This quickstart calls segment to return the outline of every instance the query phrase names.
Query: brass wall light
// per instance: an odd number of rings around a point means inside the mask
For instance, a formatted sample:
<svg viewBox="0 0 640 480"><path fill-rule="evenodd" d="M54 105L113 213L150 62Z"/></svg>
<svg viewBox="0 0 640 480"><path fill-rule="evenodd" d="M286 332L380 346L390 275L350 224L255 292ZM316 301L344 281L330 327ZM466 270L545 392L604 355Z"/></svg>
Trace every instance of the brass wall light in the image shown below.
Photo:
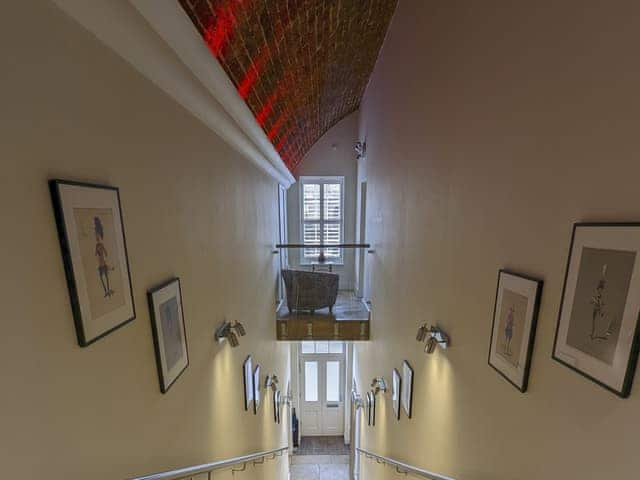
<svg viewBox="0 0 640 480"><path fill-rule="evenodd" d="M236 321L233 323L226 321L224 321L217 329L215 333L215 339L219 342L223 342L225 339L228 340L230 345L235 348L235 347L239 346L239 342L238 337L246 335L246 331L244 327L240 322Z"/></svg>
<svg viewBox="0 0 640 480"><path fill-rule="evenodd" d="M271 388L274 392L278 390L278 386L279 380L278 376L275 374L271 375L267 375L265 382L265 389Z"/></svg>
<svg viewBox="0 0 640 480"><path fill-rule="evenodd" d="M432 326L428 327L424 324L419 327L416 337L417 342L426 342L424 351L428 354L432 354L435 350L437 346L439 346L444 349L448 348L450 341L449 336L437 326Z"/></svg>
<svg viewBox="0 0 640 480"><path fill-rule="evenodd" d="M387 391L387 385L385 379L382 377L376 377L372 379L371 387L375 395L379 392L383 392L383 393Z"/></svg>

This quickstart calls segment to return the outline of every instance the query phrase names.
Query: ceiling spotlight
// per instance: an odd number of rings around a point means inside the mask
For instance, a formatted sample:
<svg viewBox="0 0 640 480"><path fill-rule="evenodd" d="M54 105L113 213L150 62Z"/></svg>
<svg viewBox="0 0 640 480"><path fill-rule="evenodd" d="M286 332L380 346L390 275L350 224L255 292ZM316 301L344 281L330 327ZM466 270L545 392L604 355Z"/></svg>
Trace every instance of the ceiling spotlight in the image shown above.
<svg viewBox="0 0 640 480"><path fill-rule="evenodd" d="M232 326L236 331L237 334L241 336L245 336L246 335L246 331L244 327L239 321L235 321L233 325Z"/></svg>
<svg viewBox="0 0 640 480"><path fill-rule="evenodd" d="M416 341L422 342L426 340L426 343L424 351L428 354L432 354L438 345L444 349L445 349L449 346L450 340L447 334L439 328L435 326L428 327L424 324L419 327L416 337Z"/></svg>
<svg viewBox="0 0 640 480"><path fill-rule="evenodd" d="M373 389L373 393L376 394L381 391L383 392L383 393L387 391L387 387L386 382L383 377L376 377L372 379L371 388Z"/></svg>
<svg viewBox="0 0 640 480"><path fill-rule="evenodd" d="M224 321L218 328L215 333L215 337L218 342L223 342L226 338L232 347L237 347L239 344L238 336L236 334L232 329L235 329L238 334L242 336L246 333L243 327L240 324L241 330L237 328L239 324L237 321L234 326L230 322Z"/></svg>

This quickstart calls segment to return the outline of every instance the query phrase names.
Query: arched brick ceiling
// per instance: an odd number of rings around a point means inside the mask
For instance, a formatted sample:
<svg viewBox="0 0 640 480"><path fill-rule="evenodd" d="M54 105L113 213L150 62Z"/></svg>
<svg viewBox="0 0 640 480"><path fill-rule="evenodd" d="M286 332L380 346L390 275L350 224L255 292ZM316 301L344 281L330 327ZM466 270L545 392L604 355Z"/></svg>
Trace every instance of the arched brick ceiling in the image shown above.
<svg viewBox="0 0 640 480"><path fill-rule="evenodd" d="M381 46L397 0L178 0L242 96L289 169L293 171L308 150L327 130L344 117L358 108Z"/></svg>

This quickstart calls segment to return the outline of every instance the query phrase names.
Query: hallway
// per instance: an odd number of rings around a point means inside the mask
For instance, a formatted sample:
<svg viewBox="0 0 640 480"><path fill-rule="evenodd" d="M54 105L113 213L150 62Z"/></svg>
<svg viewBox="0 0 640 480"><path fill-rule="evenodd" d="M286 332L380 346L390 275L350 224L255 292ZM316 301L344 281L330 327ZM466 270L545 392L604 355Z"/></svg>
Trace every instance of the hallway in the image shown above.
<svg viewBox="0 0 640 480"><path fill-rule="evenodd" d="M291 480L348 480L349 455L295 455L292 457L291 470Z"/></svg>

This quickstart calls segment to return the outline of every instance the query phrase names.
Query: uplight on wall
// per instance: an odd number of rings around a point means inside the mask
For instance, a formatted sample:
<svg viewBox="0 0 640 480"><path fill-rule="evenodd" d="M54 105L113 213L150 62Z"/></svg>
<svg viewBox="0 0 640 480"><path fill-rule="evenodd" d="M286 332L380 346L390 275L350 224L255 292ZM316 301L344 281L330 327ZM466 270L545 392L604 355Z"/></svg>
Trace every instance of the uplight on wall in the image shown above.
<svg viewBox="0 0 640 480"><path fill-rule="evenodd" d="M382 377L376 377L372 379L371 387L375 395L379 392L383 392L383 393L387 391L387 385L385 379Z"/></svg>
<svg viewBox="0 0 640 480"><path fill-rule="evenodd" d="M438 327L434 326L426 327L428 325L424 324L419 327L416 337L416 340L421 343L427 341L424 350L426 354L432 354L435 350L437 346L439 346L444 349L448 348L450 343L450 339L448 335Z"/></svg>
<svg viewBox="0 0 640 480"><path fill-rule="evenodd" d="M244 327L240 322L236 321L232 324L231 322L225 321L218 328L215 333L215 338L218 342L222 342L226 339L233 348L239 346L239 342L238 337L246 335L246 331Z"/></svg>

